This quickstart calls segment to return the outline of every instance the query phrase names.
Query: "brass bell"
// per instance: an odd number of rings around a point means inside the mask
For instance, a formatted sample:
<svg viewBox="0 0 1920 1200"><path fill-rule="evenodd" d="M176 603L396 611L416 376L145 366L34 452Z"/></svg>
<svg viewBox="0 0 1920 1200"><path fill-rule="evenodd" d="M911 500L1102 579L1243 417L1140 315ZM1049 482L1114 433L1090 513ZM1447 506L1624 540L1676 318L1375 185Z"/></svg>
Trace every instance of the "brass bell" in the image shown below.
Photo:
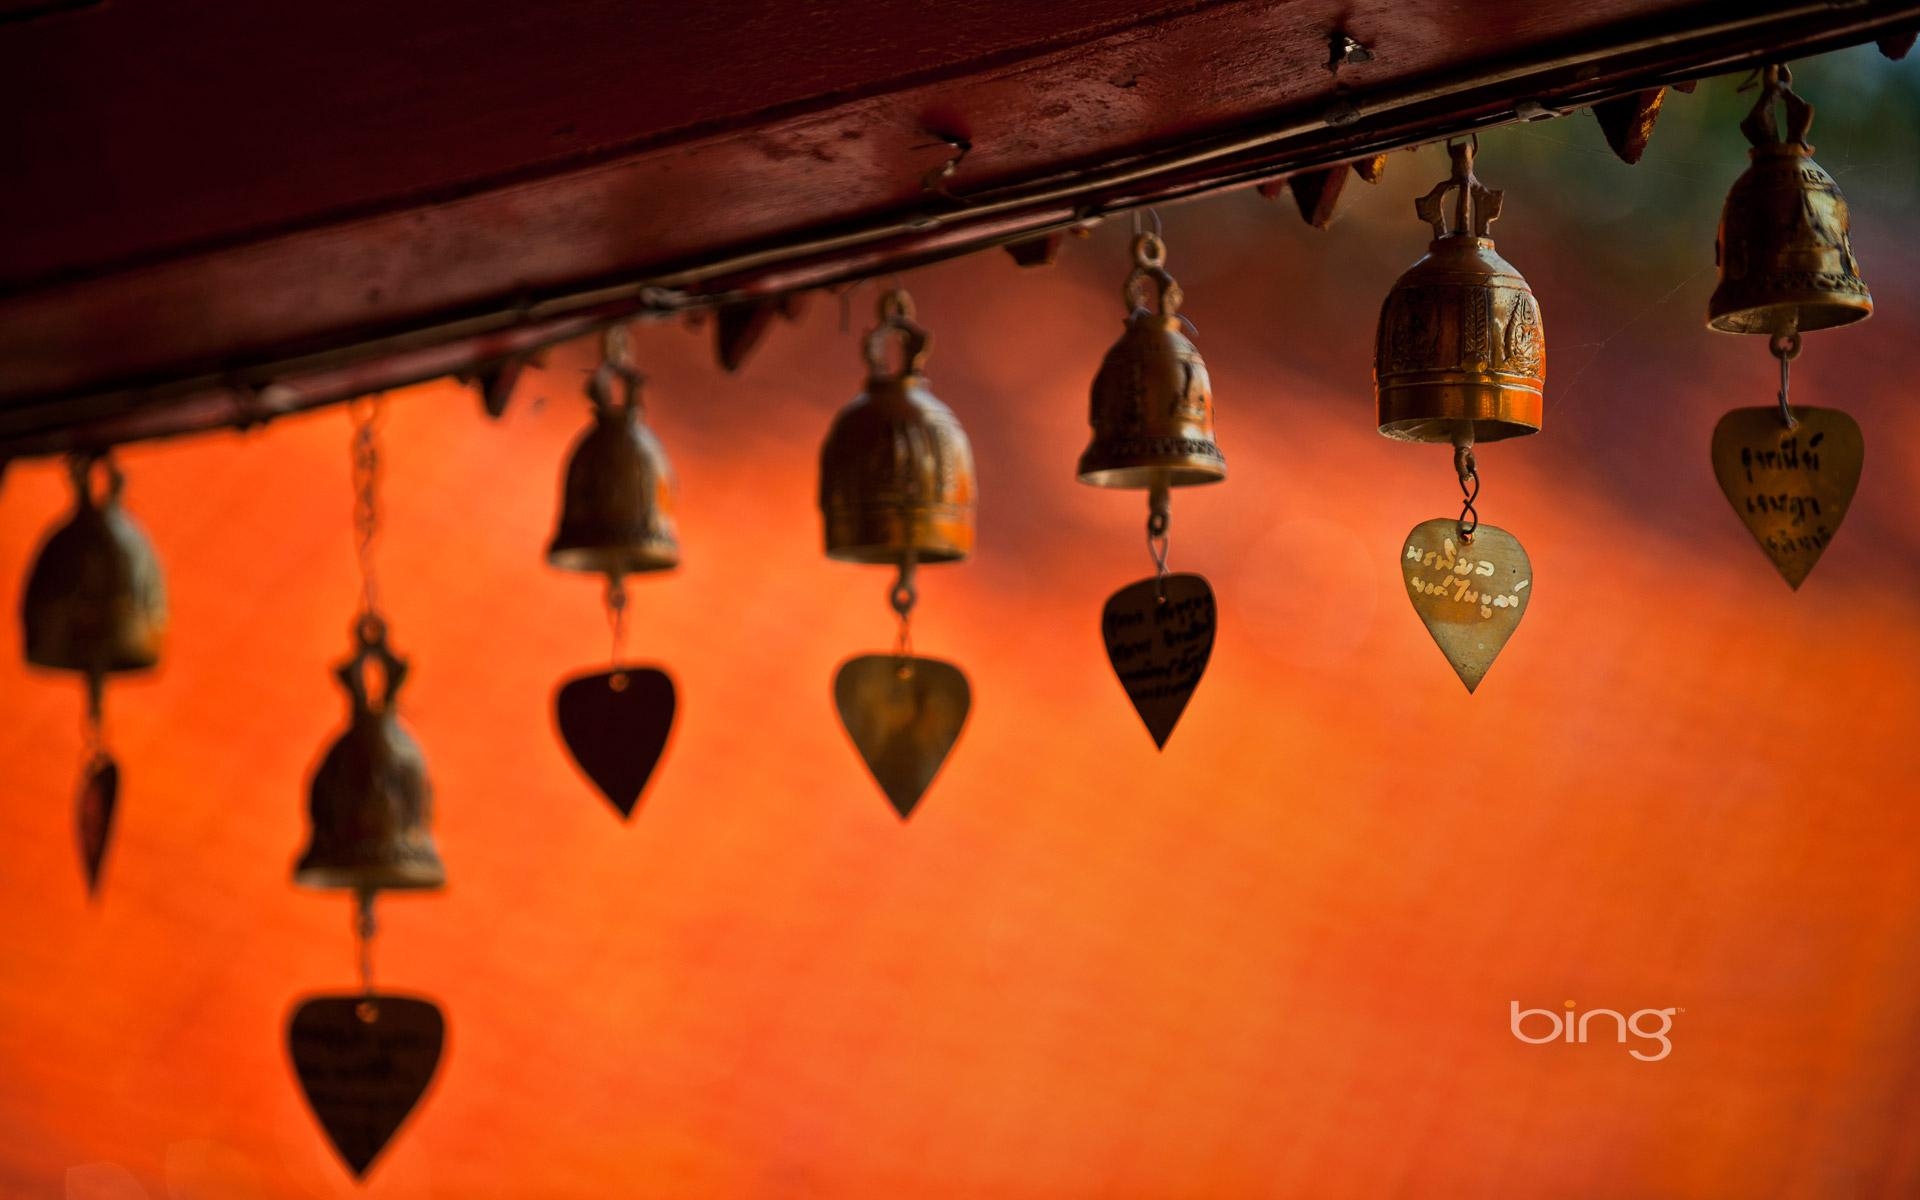
<svg viewBox="0 0 1920 1200"><path fill-rule="evenodd" d="M407 663L389 650L384 621L368 612L356 624L357 653L336 671L350 698L349 728L329 747L311 781L309 802L310 842L294 868L294 883L305 887L356 890L439 888L446 876L430 831L431 787L420 748L396 717L394 699L407 674ZM369 660L377 661L385 688L377 704L370 695Z"/></svg>
<svg viewBox="0 0 1920 1200"><path fill-rule="evenodd" d="M1134 267L1122 287L1122 297L1129 313L1122 336L1107 353L1091 386L1090 404L1091 441L1078 462L1078 479L1101 487L1149 489L1212 483L1226 478L1226 464L1214 438L1211 388L1207 368L1193 343L1185 336L1178 312L1184 293L1165 267L1165 244L1157 234L1142 232L1133 239ZM1150 279L1159 286L1158 311L1148 307L1135 293Z"/></svg>
<svg viewBox="0 0 1920 1200"><path fill-rule="evenodd" d="M609 355L590 379L587 390L595 411L595 424L573 447L565 476L559 522L546 554L550 564L560 569L614 576L673 568L679 564L679 548L672 514L673 486L670 468L660 443L642 421L638 393L641 376L625 359L624 329L609 334ZM617 400L614 395L616 381L624 387L624 396Z"/></svg>
<svg viewBox="0 0 1920 1200"><path fill-rule="evenodd" d="M1435 235L1426 254L1396 281L1383 304L1377 330L1374 369L1379 432L1397 440L1461 444L1492 441L1538 432L1542 422L1545 357L1543 328L1537 301L1521 274L1497 254L1486 231L1501 212L1502 192L1483 187L1473 174L1475 146L1472 140L1451 145L1452 175L1415 202L1418 215L1432 225ZM1454 192L1451 220L1444 201Z"/></svg>
<svg viewBox="0 0 1920 1200"><path fill-rule="evenodd" d="M931 338L914 320L911 298L896 288L880 298L878 323L863 344L868 376L865 391L837 413L821 450L819 495L827 555L836 560L900 565L957 561L970 555L975 539L976 486L971 446L955 415L927 389L923 370ZM888 367L885 358L886 342L896 336L902 343L900 366Z"/></svg>
<svg viewBox="0 0 1920 1200"><path fill-rule="evenodd" d="M1724 332L1783 336L1847 324L1871 316L1872 301L1851 249L1848 206L1831 176L1810 158L1813 149L1806 141L1814 109L1791 89L1791 72L1784 66L1765 67L1761 97L1740 126L1751 145L1749 167L1732 186L1723 209L1716 242L1719 282L1709 302L1709 327ZM1785 107L1786 137L1779 137L1773 111L1776 100Z"/></svg>
<svg viewBox="0 0 1920 1200"><path fill-rule="evenodd" d="M96 681L102 674L150 669L158 662L168 617L165 590L159 563L146 536L121 505L124 479L111 459L89 455L74 457L69 464L77 500L73 515L42 544L27 582L22 607L26 660L34 666L85 673ZM95 499L92 478L96 464L105 471L105 497Z"/></svg>

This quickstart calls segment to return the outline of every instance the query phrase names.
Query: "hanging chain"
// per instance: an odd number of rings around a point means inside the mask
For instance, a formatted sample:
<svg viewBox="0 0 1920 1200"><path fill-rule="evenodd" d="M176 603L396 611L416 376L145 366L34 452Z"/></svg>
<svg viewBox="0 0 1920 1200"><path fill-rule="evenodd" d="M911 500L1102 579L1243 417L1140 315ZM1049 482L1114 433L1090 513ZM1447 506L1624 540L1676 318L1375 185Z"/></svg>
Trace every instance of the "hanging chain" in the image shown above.
<svg viewBox="0 0 1920 1200"><path fill-rule="evenodd" d="M1801 351L1801 338L1798 332L1784 334L1776 334L1770 340L1770 352L1778 359L1780 366L1780 381L1778 399L1781 419L1787 428L1792 429L1799 423L1791 413L1789 402L1790 363Z"/></svg>
<svg viewBox="0 0 1920 1200"><path fill-rule="evenodd" d="M1467 441L1456 442L1454 460L1463 499L1462 511L1457 521L1457 532L1462 544L1471 544L1474 533L1479 523L1475 505L1480 489L1480 481L1477 470L1477 464L1471 442Z"/></svg>
<svg viewBox="0 0 1920 1200"><path fill-rule="evenodd" d="M898 626L895 649L896 658L908 659L912 653L910 616L917 599L914 578L918 557L911 551L899 566L898 574L889 594L889 604L898 617Z"/></svg>
<svg viewBox="0 0 1920 1200"><path fill-rule="evenodd" d="M95 670L87 672L86 685L87 701L82 723L84 745L88 760L96 763L106 756L106 735L104 717L104 673Z"/></svg>
<svg viewBox="0 0 1920 1200"><path fill-rule="evenodd" d="M353 520L362 590L361 603L361 622L364 627L377 627L379 622L377 585L373 549L379 530L378 487L381 467L377 437L383 397L376 396L361 402L356 400L352 412L354 427L352 441L352 477L355 494Z"/></svg>
<svg viewBox="0 0 1920 1200"><path fill-rule="evenodd" d="M1168 575L1167 559L1169 550L1170 502L1169 485L1163 480L1153 484L1149 498L1149 516L1147 522L1147 545L1156 569L1156 596L1160 602L1165 603L1165 582Z"/></svg>
<svg viewBox="0 0 1920 1200"><path fill-rule="evenodd" d="M364 1023L370 1023L377 1018L378 1011L374 996L372 960L372 943L377 931L374 909L376 890L371 888L360 888L355 891L356 910L355 931L358 955L358 969L363 997L355 1012Z"/></svg>

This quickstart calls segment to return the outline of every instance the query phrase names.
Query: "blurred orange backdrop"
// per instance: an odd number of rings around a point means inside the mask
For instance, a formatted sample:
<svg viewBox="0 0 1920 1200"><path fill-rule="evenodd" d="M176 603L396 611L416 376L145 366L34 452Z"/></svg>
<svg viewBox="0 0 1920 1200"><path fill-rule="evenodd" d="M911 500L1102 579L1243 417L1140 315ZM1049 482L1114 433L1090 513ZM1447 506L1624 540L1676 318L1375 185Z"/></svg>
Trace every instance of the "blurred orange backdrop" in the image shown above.
<svg viewBox="0 0 1920 1200"><path fill-rule="evenodd" d="M681 721L634 823L624 827L570 768L550 729L553 685L607 654L597 586L543 566L565 449L584 424L584 346L554 355L496 425L452 382L386 400L382 595L411 675L404 712L431 762L448 890L384 903L376 978L441 1002L451 1029L440 1080L358 1190L306 1112L283 1052L286 1013L303 992L353 986L348 901L291 887L309 772L345 712L332 677L355 605L345 413L122 453L130 504L166 563L175 619L163 669L109 691L111 734L125 778L102 897L87 903L72 843L81 689L21 666L17 622L1 624L0 1193L83 1197L904 1196L1910 1196L1920 1192L1920 816L1912 747L1920 710L1920 411L1910 402L1920 324L1912 92L1861 52L1812 65L1802 88L1821 105L1820 158L1848 191L1876 319L1807 340L1795 398L1849 409L1867 434L1867 470L1848 522L1800 594L1785 588L1716 490L1705 447L1725 408L1771 402L1775 368L1762 343L1703 330L1717 204L1742 162L1737 100L1677 97L1640 168L1615 163L1586 115L1484 135L1481 175L1508 194L1498 242L1541 296L1550 353L1546 432L1482 450L1482 514L1530 548L1538 595L1479 694L1467 696L1403 599L1395 553L1409 526L1458 508L1448 451L1388 443L1372 430L1369 366L1377 303L1426 242L1409 200L1444 173L1437 150L1399 156L1327 234L1246 193L1164 211L1171 259L1214 379L1228 483L1175 494L1171 565L1210 576L1222 607L1213 665L1165 753L1156 753L1103 660L1097 616L1108 592L1148 572L1142 497L1075 483L1089 378L1120 326L1125 222L1068 245L1059 268L1024 273L996 252L908 276L935 341L931 379L974 438L982 495L976 558L923 572L915 647L966 667L976 707L953 757L910 823L897 820L836 726L828 682L842 657L891 642L886 572L826 561L813 504L817 441L860 381L855 339L823 296L733 378L711 366L708 330L637 329L652 419L679 473L684 568L633 587L630 648L678 678ZM1522 1045L1507 1030L1512 1000L1526 1007L1676 1008L1670 1057L1648 1064L1614 1043ZM0 575L21 580L40 536L67 504L57 464L14 463L0 493ZM870 319L870 287L850 297L855 332Z"/></svg>

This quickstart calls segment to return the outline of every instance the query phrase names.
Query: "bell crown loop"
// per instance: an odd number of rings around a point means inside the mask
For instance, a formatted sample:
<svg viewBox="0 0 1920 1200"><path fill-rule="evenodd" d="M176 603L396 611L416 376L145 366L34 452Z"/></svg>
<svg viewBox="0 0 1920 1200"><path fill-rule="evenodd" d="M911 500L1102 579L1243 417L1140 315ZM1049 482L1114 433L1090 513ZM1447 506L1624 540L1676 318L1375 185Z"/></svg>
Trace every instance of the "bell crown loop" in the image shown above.
<svg viewBox="0 0 1920 1200"><path fill-rule="evenodd" d="M1760 92L1754 106L1740 124L1740 129L1751 145L1750 155L1784 153L1811 156L1815 147L1806 141L1814 116L1814 106L1793 91L1791 69L1784 64L1769 64L1760 71ZM1776 119L1776 104L1784 111L1786 129L1783 137Z"/></svg>
<svg viewBox="0 0 1920 1200"><path fill-rule="evenodd" d="M1417 215L1433 227L1436 241L1457 237L1488 238L1491 225L1502 213L1503 191L1484 187L1473 173L1473 164L1477 149L1477 136L1462 141L1449 143L1447 148L1452 162L1451 175L1415 201ZM1449 192L1454 194L1451 222L1445 201Z"/></svg>
<svg viewBox="0 0 1920 1200"><path fill-rule="evenodd" d="M922 375L931 345L931 334L914 320L915 311L911 297L903 288L893 287L883 293L876 304L877 324L863 338L863 354L871 382L880 383L895 382ZM902 347L901 365L897 369L887 366L886 349L888 339L898 337Z"/></svg>
<svg viewBox="0 0 1920 1200"><path fill-rule="evenodd" d="M1130 318L1144 310L1150 312L1157 308L1158 317L1168 321L1175 320L1184 301L1183 289L1165 268L1166 247L1161 235L1151 232L1142 232L1135 235L1132 242L1134 267L1123 282L1121 296ZM1148 305L1143 295L1144 285L1150 281L1158 286L1158 301L1156 306Z"/></svg>
<svg viewBox="0 0 1920 1200"><path fill-rule="evenodd" d="M337 667L335 673L347 692L354 717L391 712L396 694L404 683L410 668L410 663L393 652L388 642L386 621L379 614L367 611L357 618L354 626L355 652ZM377 662L381 670L381 693L376 705L369 689L367 667L370 662Z"/></svg>
<svg viewBox="0 0 1920 1200"><path fill-rule="evenodd" d="M112 458L104 453L90 453L73 455L68 462L69 474L75 491L77 508L84 510L98 510L118 502L123 494L125 482L124 476ZM96 467L101 468L106 484L104 496L96 501L93 491L93 478Z"/></svg>

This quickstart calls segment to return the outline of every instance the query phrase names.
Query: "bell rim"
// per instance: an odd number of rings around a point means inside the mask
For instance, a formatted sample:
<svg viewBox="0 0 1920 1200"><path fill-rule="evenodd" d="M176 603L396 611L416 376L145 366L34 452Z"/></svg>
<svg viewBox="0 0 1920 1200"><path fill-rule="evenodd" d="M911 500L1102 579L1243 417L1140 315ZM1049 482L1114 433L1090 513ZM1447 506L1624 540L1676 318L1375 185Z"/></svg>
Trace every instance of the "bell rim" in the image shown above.
<svg viewBox="0 0 1920 1200"><path fill-rule="evenodd" d="M349 868L307 864L304 859L294 867L293 884L312 890L343 890L424 891L442 889L446 883L445 866L436 860L430 867L423 864L413 867L384 866L377 869L367 867ZM383 881L378 883L367 883L366 878L378 874Z"/></svg>
<svg viewBox="0 0 1920 1200"><path fill-rule="evenodd" d="M944 544L917 546L910 554L895 546L878 543L863 543L851 545L828 545L824 552L830 560L865 565L904 566L909 560L918 565L939 565L964 561L972 556L972 543L963 546L950 541Z"/></svg>
<svg viewBox="0 0 1920 1200"><path fill-rule="evenodd" d="M39 670L81 674L123 675L143 673L154 670L159 666L162 656L157 647L150 655L133 656L129 655L116 656L99 663L83 662L73 659L57 660L28 646L23 650L23 658L27 665Z"/></svg>
<svg viewBox="0 0 1920 1200"><path fill-rule="evenodd" d="M1457 428L1462 425L1471 425L1473 444L1499 441L1538 434L1542 427L1538 422L1529 424L1525 419L1490 418L1402 418L1381 424L1378 429L1381 436L1396 441L1421 444L1455 444L1462 439L1457 438Z"/></svg>
<svg viewBox="0 0 1920 1200"><path fill-rule="evenodd" d="M1873 301L1863 284L1859 294L1830 293L1821 301L1778 300L1720 310L1714 302L1719 299L1718 292L1709 304L1707 327L1716 332L1747 335L1771 335L1792 332L1803 333L1848 326L1870 318L1873 314ZM1792 313L1791 320L1773 321L1767 319L1770 315ZM1817 314L1814 320L1807 320L1807 312Z"/></svg>
<svg viewBox="0 0 1920 1200"><path fill-rule="evenodd" d="M1160 484L1170 487L1187 487L1221 483L1227 479L1227 469L1224 457L1219 457L1204 465L1190 461L1159 463L1132 462L1122 465L1081 464L1077 471L1077 481L1092 486L1111 489L1148 490Z"/></svg>
<svg viewBox="0 0 1920 1200"><path fill-rule="evenodd" d="M601 575L614 574L643 574L676 569L681 561L678 544L664 539L653 539L646 543L620 545L564 543L557 540L548 547L545 555L548 565L556 569L575 573Z"/></svg>

